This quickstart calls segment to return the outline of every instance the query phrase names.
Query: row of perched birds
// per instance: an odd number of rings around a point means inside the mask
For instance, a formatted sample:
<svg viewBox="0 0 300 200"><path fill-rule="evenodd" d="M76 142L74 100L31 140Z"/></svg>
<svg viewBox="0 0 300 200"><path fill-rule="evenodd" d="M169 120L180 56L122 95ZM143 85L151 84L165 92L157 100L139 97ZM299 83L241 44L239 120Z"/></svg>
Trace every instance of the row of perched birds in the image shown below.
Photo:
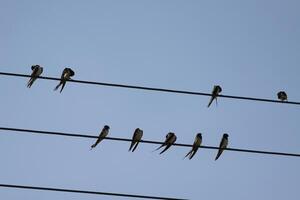
<svg viewBox="0 0 300 200"><path fill-rule="evenodd" d="M171 147L175 142L177 138L177 137L174 132L169 132L166 136L165 140L162 145L160 145L157 149L153 150L156 151L164 147L164 149L159 153L161 154L163 153ZM136 149L143 136L143 130L136 128L133 134L131 143L129 148L129 152L130 151L134 152ZM185 156L184 158L189 157L187 158L192 159L198 150L202 142L202 135L201 133L197 133L193 143L192 148ZM220 143L218 152L215 158L216 161L221 155L223 151L227 148L228 144L228 139L229 135L226 133L224 133ZM96 141L92 146L91 144L91 150L94 148L108 135L110 127L107 125L105 125L99 135Z"/></svg>
<svg viewBox="0 0 300 200"><path fill-rule="evenodd" d="M70 68L65 68L62 73L60 83L53 89L56 90L61 86L61 87L60 94L65 87L66 81L71 79L71 77L75 75L74 71ZM27 87L30 88L37 78L41 75L43 71L43 67L42 67L38 65L34 65L30 68L32 69L31 77L29 81L28 82ZM212 95L210 100L208 104L208 108L215 99L217 105L217 98L220 94L222 91L222 90L221 86L217 85L216 84L213 88ZM279 91L277 94L278 99L282 101L287 101L287 96L286 92L282 91Z"/></svg>

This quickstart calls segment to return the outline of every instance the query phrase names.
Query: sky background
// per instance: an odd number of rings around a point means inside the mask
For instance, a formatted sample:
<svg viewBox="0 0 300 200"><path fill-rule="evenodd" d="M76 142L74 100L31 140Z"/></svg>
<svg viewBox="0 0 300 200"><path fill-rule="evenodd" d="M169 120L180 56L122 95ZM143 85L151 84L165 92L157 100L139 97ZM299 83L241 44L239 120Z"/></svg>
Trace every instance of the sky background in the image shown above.
<svg viewBox="0 0 300 200"><path fill-rule="evenodd" d="M59 77L64 67L71 67L75 72L74 79L157 87L204 92L211 92L213 85L218 84L222 86L224 95L236 95L275 99L277 91L286 90L290 101L300 101L299 87L300 59L300 22L299 1L266 0L192 1L122 1L32 0L28 1L0 0L0 71L31 74L31 65L38 64L44 67L43 76ZM213 161L217 151L200 149L191 161L182 159L190 148L172 147L162 155L152 152L158 145L141 144L134 153L128 153L129 143L104 140L93 151L89 151L94 139L70 138L0 131L0 183L14 184L138 194L196 199L254 199L299 199L300 159L296 157L286 157L225 151L218 161ZM193 143L196 132L202 132L204 145L218 146L223 133L229 133L229 147L300 153L299 116L299 106L219 98L218 104L207 108L209 97L162 93L68 83L62 93L53 91L57 81L37 80L31 89L26 88L27 78L0 76L1 103L0 108L1 126L97 135L105 124L111 127L109 137L131 138L134 129L138 127L144 130L144 140L163 141L169 131L175 132L179 143ZM0 199L15 200L19 199L66 200L123 199L127 198L8 189L0 188Z"/></svg>

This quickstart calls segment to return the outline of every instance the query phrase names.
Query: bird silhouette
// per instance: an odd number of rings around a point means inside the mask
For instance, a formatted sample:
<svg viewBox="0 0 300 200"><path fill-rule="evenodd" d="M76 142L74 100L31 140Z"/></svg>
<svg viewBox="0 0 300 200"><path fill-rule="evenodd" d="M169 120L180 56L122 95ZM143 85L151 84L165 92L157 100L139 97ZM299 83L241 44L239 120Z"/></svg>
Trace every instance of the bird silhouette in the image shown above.
<svg viewBox="0 0 300 200"><path fill-rule="evenodd" d="M60 81L60 83L53 89L56 90L61 86L62 86L60 92L61 93L64 88L67 81L68 80L70 80L73 75L74 77L75 73L71 68L65 68L62 73Z"/></svg>
<svg viewBox="0 0 300 200"><path fill-rule="evenodd" d="M43 71L43 67L42 67L39 65L32 65L31 68L32 71L30 79L27 84L27 87L30 88L31 88L32 85L36 80L42 73Z"/></svg>
<svg viewBox="0 0 300 200"><path fill-rule="evenodd" d="M169 132L166 136L166 138L164 142L161 146L156 149L155 150L155 151L160 149L161 148L165 146L164 150L159 153L161 154L163 153L172 146L175 142L177 138L175 134L176 133Z"/></svg>
<svg viewBox="0 0 300 200"><path fill-rule="evenodd" d="M132 140L129 150L129 151L133 150L131 151L134 152L138 145L141 140L141 139L143 135L143 130L142 130L138 128L136 128L133 134L132 139Z"/></svg>
<svg viewBox="0 0 300 200"><path fill-rule="evenodd" d="M277 93L277 96L279 100L283 101L287 101L288 99L286 92L282 91L281 91Z"/></svg>
<svg viewBox="0 0 300 200"><path fill-rule="evenodd" d="M110 127L107 125L106 124L100 133L97 140L96 141L92 146L91 144L91 150L97 146L104 138L108 135Z"/></svg>
<svg viewBox="0 0 300 200"><path fill-rule="evenodd" d="M222 91L222 89L219 85L215 85L213 88L212 95L207 107L211 107L210 106L214 99L216 99L216 106L217 104L217 98Z"/></svg>
<svg viewBox="0 0 300 200"><path fill-rule="evenodd" d="M228 139L229 135L226 133L224 133L221 141L219 147L218 153L215 159L216 160L219 158L224 150L225 149L227 148L228 144Z"/></svg>
<svg viewBox="0 0 300 200"><path fill-rule="evenodd" d="M192 159L194 155L195 155L198 150L198 149L202 142L202 134L200 133L198 133L195 138L192 148L186 155L184 158L189 157L189 159Z"/></svg>

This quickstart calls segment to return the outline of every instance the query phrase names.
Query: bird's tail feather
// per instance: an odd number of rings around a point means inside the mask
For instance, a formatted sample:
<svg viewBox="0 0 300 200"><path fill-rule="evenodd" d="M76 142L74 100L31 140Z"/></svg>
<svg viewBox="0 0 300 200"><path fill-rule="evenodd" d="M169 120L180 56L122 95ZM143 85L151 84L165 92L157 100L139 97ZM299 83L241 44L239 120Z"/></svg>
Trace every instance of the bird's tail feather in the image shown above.
<svg viewBox="0 0 300 200"><path fill-rule="evenodd" d="M91 149L95 148L104 138L103 137L99 137L95 143L91 146Z"/></svg>
<svg viewBox="0 0 300 200"><path fill-rule="evenodd" d="M132 141L130 147L128 151L131 151L135 143Z"/></svg>
<svg viewBox="0 0 300 200"><path fill-rule="evenodd" d="M153 152L158 150L164 146L164 144L163 144L156 149L151 152Z"/></svg>
<svg viewBox="0 0 300 200"><path fill-rule="evenodd" d="M61 93L64 88L66 84L66 82L65 80L62 84L62 86L60 92Z"/></svg>
<svg viewBox="0 0 300 200"><path fill-rule="evenodd" d="M215 159L216 160L220 157L223 151L223 149L219 149L218 153Z"/></svg>
<svg viewBox="0 0 300 200"><path fill-rule="evenodd" d="M93 144L92 146L91 144L90 151L94 149L92 148L95 148L95 144Z"/></svg>
<svg viewBox="0 0 300 200"><path fill-rule="evenodd" d="M32 84L29 82L27 84L27 88L30 88Z"/></svg>
<svg viewBox="0 0 300 200"><path fill-rule="evenodd" d="M137 142L132 151L133 153L137 147L139 143L140 142Z"/></svg>
<svg viewBox="0 0 300 200"><path fill-rule="evenodd" d="M29 89L32 85L34 81L33 78L30 78L30 79L27 84L27 86Z"/></svg>
<svg viewBox="0 0 300 200"><path fill-rule="evenodd" d="M54 92L55 91L60 87L61 83L61 82L54 88Z"/></svg>
<svg viewBox="0 0 300 200"><path fill-rule="evenodd" d="M189 159L191 160L194 156L196 153L198 149L199 148L196 149L190 154Z"/></svg>
<svg viewBox="0 0 300 200"><path fill-rule="evenodd" d="M191 149L185 156L183 159L185 159L187 157L192 153L193 149Z"/></svg>
<svg viewBox="0 0 300 200"><path fill-rule="evenodd" d="M214 97L212 96L207 107L211 107L210 106L214 99Z"/></svg>
<svg viewBox="0 0 300 200"><path fill-rule="evenodd" d="M164 150L159 153L162 154L163 153L171 147L171 145L167 145Z"/></svg>

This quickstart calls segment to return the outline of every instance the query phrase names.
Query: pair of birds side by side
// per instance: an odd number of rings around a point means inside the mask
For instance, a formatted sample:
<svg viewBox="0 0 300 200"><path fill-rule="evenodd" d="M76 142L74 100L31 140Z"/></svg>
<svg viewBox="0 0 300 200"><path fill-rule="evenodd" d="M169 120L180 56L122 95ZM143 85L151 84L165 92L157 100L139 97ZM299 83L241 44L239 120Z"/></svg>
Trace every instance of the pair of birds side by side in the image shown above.
<svg viewBox="0 0 300 200"><path fill-rule="evenodd" d="M136 128L133 134L131 143L130 147L128 151L130 151L134 152L136 149L139 143L140 142L143 135L143 130ZM91 150L97 146L104 138L106 138L109 132L110 128L108 125L105 125L99 135L96 141L92 146L91 144Z"/></svg>
<svg viewBox="0 0 300 200"><path fill-rule="evenodd" d="M189 157L187 158L192 159L194 155L195 155L199 148L202 142L202 134L200 133L198 133L195 138L192 148L186 155L184 158ZM227 148L229 140L228 139L229 135L226 133L224 133L220 143L219 145L218 152L215 158L216 161L221 155L226 148Z"/></svg>
<svg viewBox="0 0 300 200"><path fill-rule="evenodd" d="M61 87L60 94L64 88L67 81L71 79L71 77L75 75L75 72L70 68L65 68L62 73L60 81L60 83L53 89L56 90L61 86ZM30 79L27 84L27 87L30 88L36 80L43 72L43 67L42 67L39 65L33 65L31 68L32 71Z"/></svg>
<svg viewBox="0 0 300 200"><path fill-rule="evenodd" d="M161 154L165 152L167 150L176 142L177 138L177 137L174 132L169 132L166 136L165 140L157 149L153 150L156 151L162 148L162 147L166 147L159 153ZM133 134L131 144L128 151L130 151L134 152L142 138L143 134L143 130L136 128ZM202 142L202 134L198 133L195 138L192 148L186 155L184 158L189 157L187 158L192 159L198 150ZM215 159L216 160L220 157L224 150L225 149L227 148L228 144L228 137L229 137L227 133L224 133L221 141L219 147L217 155ZM99 135L96 141L92 146L91 144L91 150L94 148L108 135L110 127L107 125L105 125Z"/></svg>
<svg viewBox="0 0 300 200"><path fill-rule="evenodd" d="M211 97L207 107L210 107L211 103L215 100L216 100L216 106L217 104L217 98L220 94L222 91L222 90L221 86L217 85L216 84L213 88L211 95ZM287 95L285 91L279 91L277 94L277 96L278 100L283 101L281 102L286 101L288 100L288 99Z"/></svg>

